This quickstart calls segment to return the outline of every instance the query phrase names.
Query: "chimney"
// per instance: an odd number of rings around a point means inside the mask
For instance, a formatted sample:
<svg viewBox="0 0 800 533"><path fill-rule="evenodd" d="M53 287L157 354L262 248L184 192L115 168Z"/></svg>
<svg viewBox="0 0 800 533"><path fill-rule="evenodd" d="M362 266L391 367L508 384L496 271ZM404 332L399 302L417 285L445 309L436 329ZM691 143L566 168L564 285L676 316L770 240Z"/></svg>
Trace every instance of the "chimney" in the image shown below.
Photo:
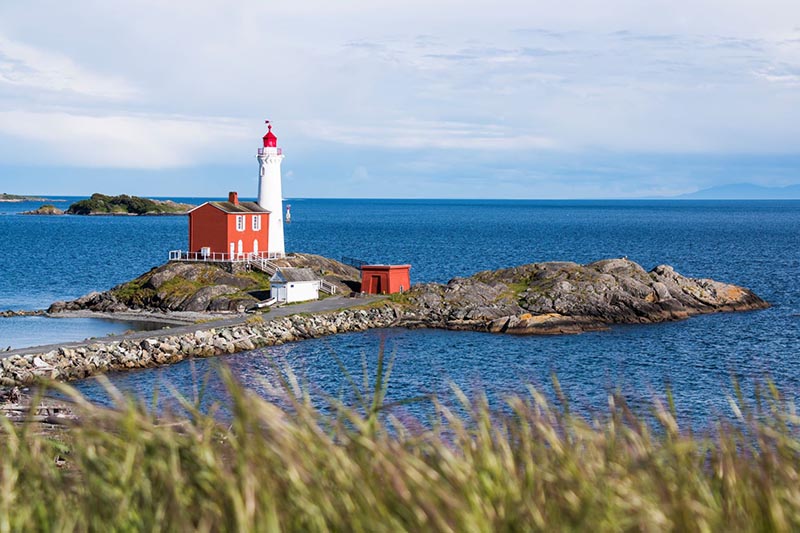
<svg viewBox="0 0 800 533"><path fill-rule="evenodd" d="M239 205L238 192L229 192L229 196L228 201L233 204L235 205Z"/></svg>

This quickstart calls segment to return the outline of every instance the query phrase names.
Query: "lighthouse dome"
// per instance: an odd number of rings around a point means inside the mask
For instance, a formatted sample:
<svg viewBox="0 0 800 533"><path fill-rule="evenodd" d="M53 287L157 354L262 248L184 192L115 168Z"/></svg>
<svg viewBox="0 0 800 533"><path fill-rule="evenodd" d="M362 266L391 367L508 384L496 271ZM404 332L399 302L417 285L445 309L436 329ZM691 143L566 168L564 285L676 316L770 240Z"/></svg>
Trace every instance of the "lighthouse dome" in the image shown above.
<svg viewBox="0 0 800 533"><path fill-rule="evenodd" d="M272 132L272 125L269 125L267 134L263 138L263 143L264 147L277 147L277 138Z"/></svg>

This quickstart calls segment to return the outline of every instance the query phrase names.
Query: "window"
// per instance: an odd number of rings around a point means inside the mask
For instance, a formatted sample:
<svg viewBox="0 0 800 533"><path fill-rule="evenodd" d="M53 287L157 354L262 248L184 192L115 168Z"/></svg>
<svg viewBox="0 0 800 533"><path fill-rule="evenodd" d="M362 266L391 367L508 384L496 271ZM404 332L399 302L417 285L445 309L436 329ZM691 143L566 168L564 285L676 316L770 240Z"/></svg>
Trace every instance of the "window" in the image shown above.
<svg viewBox="0 0 800 533"><path fill-rule="evenodd" d="M237 215L236 218L236 227L237 231L244 231L245 227L245 216L243 215Z"/></svg>
<svg viewBox="0 0 800 533"><path fill-rule="evenodd" d="M255 231L259 231L261 228L261 216L259 215L254 215L252 218L252 229Z"/></svg>

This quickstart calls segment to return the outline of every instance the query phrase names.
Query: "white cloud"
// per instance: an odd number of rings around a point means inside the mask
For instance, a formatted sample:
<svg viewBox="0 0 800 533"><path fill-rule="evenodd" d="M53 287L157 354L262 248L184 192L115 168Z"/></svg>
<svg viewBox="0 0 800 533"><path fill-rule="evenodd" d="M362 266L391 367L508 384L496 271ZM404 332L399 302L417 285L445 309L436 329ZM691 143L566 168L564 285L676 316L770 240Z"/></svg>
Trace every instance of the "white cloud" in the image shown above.
<svg viewBox="0 0 800 533"><path fill-rule="evenodd" d="M60 112L0 111L0 134L17 138L29 142L32 157L26 162L52 165L55 160L61 164L94 167L154 169L198 165L217 161L225 155L239 150L250 141L247 128L234 121L221 119L159 116L94 116ZM14 160L14 154L5 154L4 161Z"/></svg>
<svg viewBox="0 0 800 533"><path fill-rule="evenodd" d="M767 81L767 82L779 84L792 87L796 87L800 86L800 68L798 72L791 72L784 69L772 68L753 72L754 76Z"/></svg>
<svg viewBox="0 0 800 533"><path fill-rule="evenodd" d="M374 182L407 162L402 150L426 151L424 166L405 165L402 170L422 177L431 166L445 179L461 179L448 169L471 152L478 179L527 154L551 153L551 168L574 161L576 154L616 154L624 170L634 154L796 154L800 129L800 29L800 4L795 0L615 0L610 3L513 0L410 0L398 4L352 0L292 2L200 0L102 2L90 0L57 3L31 0L0 3L0 153L5 161L39 161L44 148L52 164L151 168L239 164L250 151L263 118L272 118L289 153L309 159L314 165L340 167L342 180L363 164ZM520 183L531 180L531 168L537 171L537 185L547 181L546 167L519 168ZM298 168L304 180L322 179ZM288 158L287 171L299 160ZM321 152L328 161L313 161Z"/></svg>
<svg viewBox="0 0 800 533"><path fill-rule="evenodd" d="M137 95L138 91L119 77L105 76L80 67L68 57L58 53L44 50L16 41L11 40L0 34L0 83L19 87L26 90L33 89L50 92L66 91L83 96L116 100L128 99Z"/></svg>
<svg viewBox="0 0 800 533"><path fill-rule="evenodd" d="M516 131L502 126L478 123L422 121L408 119L375 126L346 125L314 121L299 124L299 128L306 136L328 142L356 146L367 146L398 149L455 150L512 150L551 149L555 147L555 143L552 139Z"/></svg>

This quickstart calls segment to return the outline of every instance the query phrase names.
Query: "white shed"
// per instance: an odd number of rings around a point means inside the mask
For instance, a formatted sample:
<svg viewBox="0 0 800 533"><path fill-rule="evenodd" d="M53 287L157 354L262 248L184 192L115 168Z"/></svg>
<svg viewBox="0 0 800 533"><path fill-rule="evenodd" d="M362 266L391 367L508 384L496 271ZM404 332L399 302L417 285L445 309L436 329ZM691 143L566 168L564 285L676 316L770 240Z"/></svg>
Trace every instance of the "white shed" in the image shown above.
<svg viewBox="0 0 800 533"><path fill-rule="evenodd" d="M271 286L270 296L281 303L289 303L319 299L320 280L318 276L311 270L307 268L279 268L275 274L270 278Z"/></svg>

